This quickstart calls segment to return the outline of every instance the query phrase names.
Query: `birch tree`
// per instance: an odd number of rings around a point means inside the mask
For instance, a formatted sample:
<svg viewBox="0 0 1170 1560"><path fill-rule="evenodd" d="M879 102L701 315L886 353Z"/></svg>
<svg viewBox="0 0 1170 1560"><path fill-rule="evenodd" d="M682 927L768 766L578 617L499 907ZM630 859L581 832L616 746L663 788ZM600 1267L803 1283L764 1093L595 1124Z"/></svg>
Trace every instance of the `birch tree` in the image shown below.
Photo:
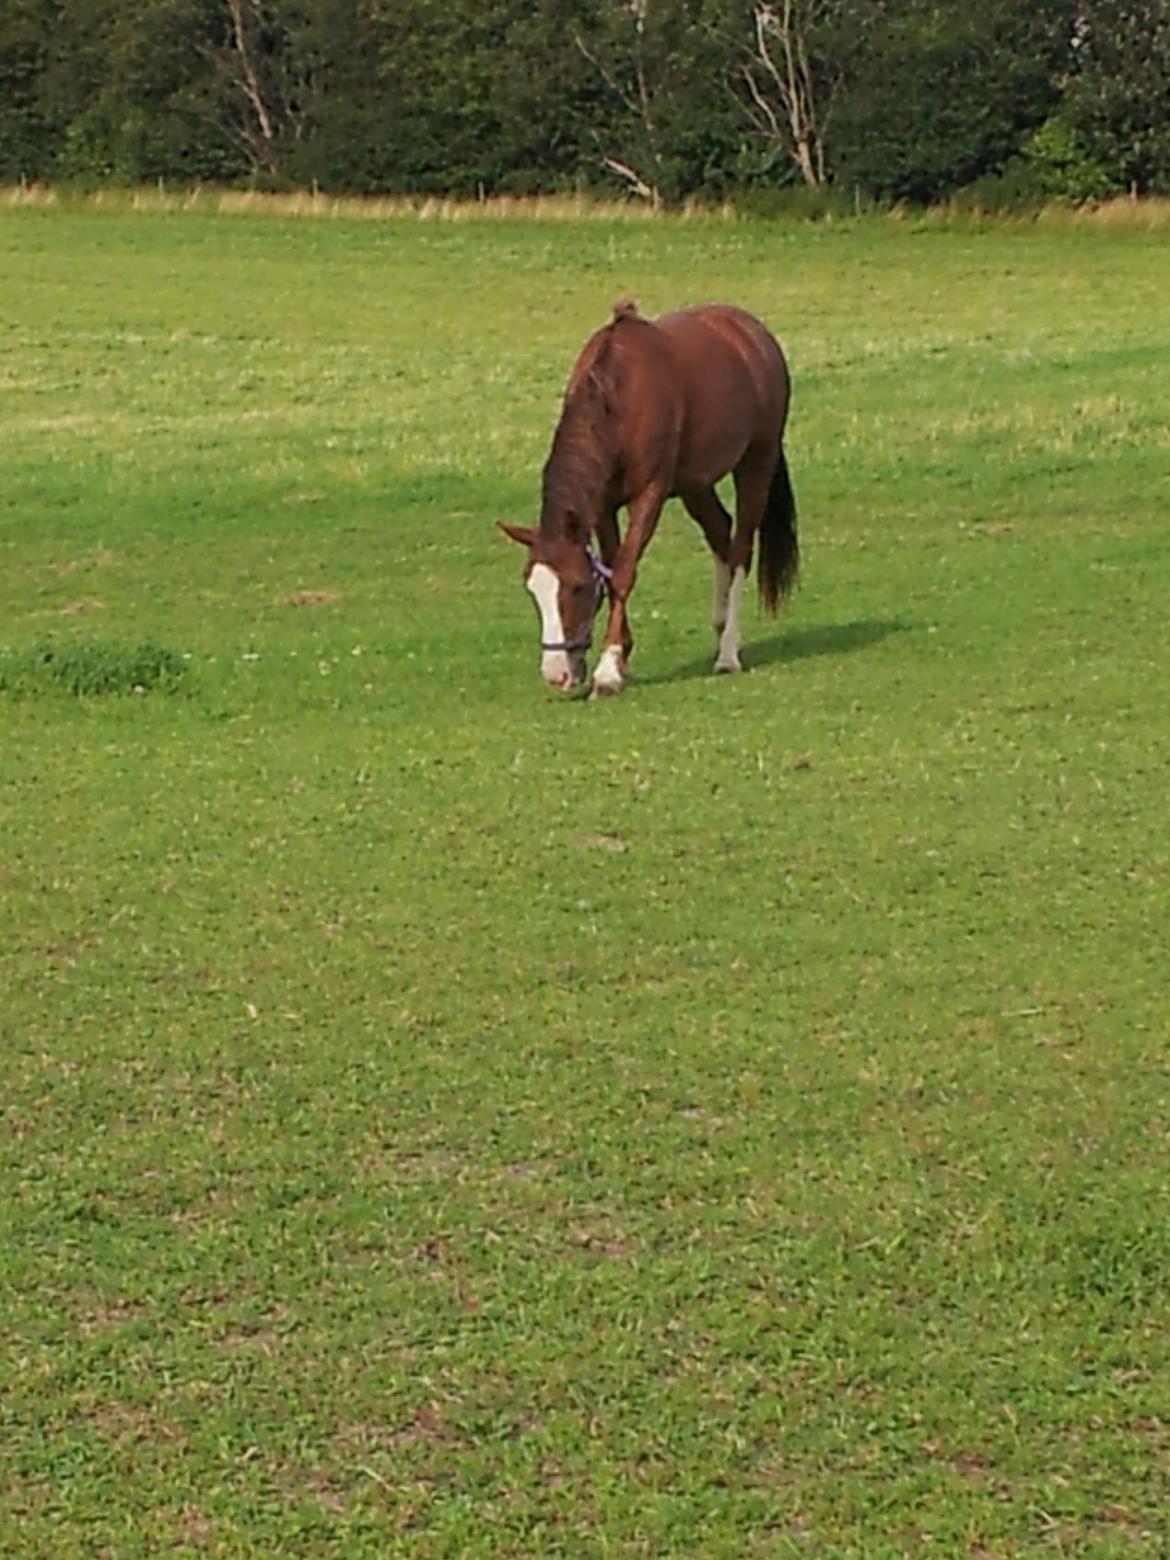
<svg viewBox="0 0 1170 1560"><path fill-rule="evenodd" d="M203 47L218 72L224 132L247 158L256 172L275 178L280 173L283 156L290 143L300 139L305 127L305 101L310 85L296 47L298 34L306 23L299 6L274 4L267 0L222 0L222 23L215 40Z"/></svg>
<svg viewBox="0 0 1170 1560"><path fill-rule="evenodd" d="M881 19L885 6L879 0L758 0L752 5L747 39L740 39L735 86L739 100L756 136L782 151L802 183L812 188L823 186L830 176L827 146L830 127L840 94L846 85L852 61L864 44L867 33Z"/></svg>

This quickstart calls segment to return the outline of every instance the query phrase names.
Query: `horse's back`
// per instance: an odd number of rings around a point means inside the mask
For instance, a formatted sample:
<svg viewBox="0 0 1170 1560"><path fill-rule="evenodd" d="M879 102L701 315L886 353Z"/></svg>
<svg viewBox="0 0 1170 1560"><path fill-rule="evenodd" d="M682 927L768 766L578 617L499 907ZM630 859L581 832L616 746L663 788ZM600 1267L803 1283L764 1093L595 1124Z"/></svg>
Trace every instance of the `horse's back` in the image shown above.
<svg viewBox="0 0 1170 1560"><path fill-rule="evenodd" d="M774 336L755 316L733 305L713 304L667 314L653 322L673 343L681 373L690 391L708 400L714 382L720 382L733 393L743 394L745 373L754 401L766 418L784 414L788 392L788 372L783 353Z"/></svg>
<svg viewBox="0 0 1170 1560"><path fill-rule="evenodd" d="M566 403L579 401L591 385L601 388L611 437L617 440L613 461L623 474L626 499L653 480L667 480L671 492L709 485L736 467L749 449L778 450L787 412L788 373L781 349L767 328L750 313L733 305L715 304L669 313L650 321L638 313L631 299L616 304L613 320L590 338L577 359L566 392Z"/></svg>
<svg viewBox="0 0 1170 1560"><path fill-rule="evenodd" d="M787 366L777 341L762 323L747 311L731 305L715 304L664 315L653 323L670 345L685 410L678 460L680 486L692 481L707 484L735 467L749 449L778 449L787 414L789 383Z"/></svg>

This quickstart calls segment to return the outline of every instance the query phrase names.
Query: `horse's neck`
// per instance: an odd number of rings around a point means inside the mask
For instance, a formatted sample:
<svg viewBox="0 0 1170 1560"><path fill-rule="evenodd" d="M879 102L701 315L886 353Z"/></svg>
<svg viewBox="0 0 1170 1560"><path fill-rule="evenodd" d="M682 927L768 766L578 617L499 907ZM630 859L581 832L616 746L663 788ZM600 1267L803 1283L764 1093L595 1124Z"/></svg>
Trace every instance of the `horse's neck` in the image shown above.
<svg viewBox="0 0 1170 1560"><path fill-rule="evenodd" d="M544 473L541 529L560 530L570 510L592 527L599 520L606 505L616 469L616 462L603 437L593 408L586 398L575 397L567 403L556 431Z"/></svg>

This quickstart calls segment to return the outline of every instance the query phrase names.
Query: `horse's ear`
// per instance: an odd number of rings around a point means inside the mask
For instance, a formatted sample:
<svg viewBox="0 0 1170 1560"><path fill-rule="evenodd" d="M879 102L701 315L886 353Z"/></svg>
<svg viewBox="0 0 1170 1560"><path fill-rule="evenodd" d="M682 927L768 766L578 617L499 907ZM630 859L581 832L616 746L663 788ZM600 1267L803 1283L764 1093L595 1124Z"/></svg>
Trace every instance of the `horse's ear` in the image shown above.
<svg viewBox="0 0 1170 1560"><path fill-rule="evenodd" d="M536 532L533 528L513 524L503 521L496 521L499 528L509 539L528 547L532 547L536 539Z"/></svg>

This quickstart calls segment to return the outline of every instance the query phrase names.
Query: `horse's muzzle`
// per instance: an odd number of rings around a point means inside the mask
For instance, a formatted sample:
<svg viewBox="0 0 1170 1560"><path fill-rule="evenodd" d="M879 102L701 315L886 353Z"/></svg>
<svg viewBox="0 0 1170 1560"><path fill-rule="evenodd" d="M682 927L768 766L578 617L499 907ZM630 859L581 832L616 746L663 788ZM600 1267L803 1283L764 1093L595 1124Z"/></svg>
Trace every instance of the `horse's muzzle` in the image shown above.
<svg viewBox="0 0 1170 1560"><path fill-rule="evenodd" d="M584 681L586 669L584 655L580 653L570 654L563 651L545 652L542 658L541 671L545 682L551 687L563 692L570 692Z"/></svg>

